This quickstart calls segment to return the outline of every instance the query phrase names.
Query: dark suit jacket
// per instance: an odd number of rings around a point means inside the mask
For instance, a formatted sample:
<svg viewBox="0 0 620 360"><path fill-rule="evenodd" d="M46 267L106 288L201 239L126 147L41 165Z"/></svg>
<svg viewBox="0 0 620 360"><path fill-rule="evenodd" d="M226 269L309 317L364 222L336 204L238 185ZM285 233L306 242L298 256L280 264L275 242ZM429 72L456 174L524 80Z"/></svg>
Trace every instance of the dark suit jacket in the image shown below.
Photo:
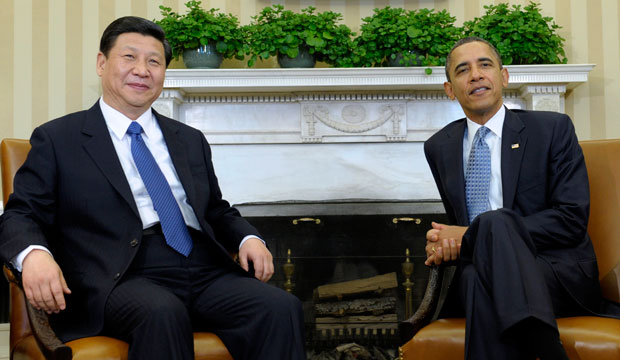
<svg viewBox="0 0 620 360"><path fill-rule="evenodd" d="M511 209L523 218L524 223L535 244L538 255L548 262L563 285L576 300L585 308L598 312L601 301L595 253L586 231L589 213L589 184L583 155L569 117L560 113L514 110L507 109L502 133L501 150L501 170L504 208ZM464 226L469 225L466 206L463 164L463 138L466 127L466 118L451 123L425 142L425 153L443 202L450 224Z"/></svg>
<svg viewBox="0 0 620 360"><path fill-rule="evenodd" d="M14 192L7 203L0 221L0 255L6 263L28 246L36 244L49 248L62 270L72 293L67 297L67 309L51 318L53 326L63 341L96 334L102 329L104 304L111 290L126 272L139 248L142 232L142 224L128 183L115 150L98 103L90 109L72 114L49 122L35 129L30 140L32 148L25 163L15 176ZM211 159L211 149L201 131L155 113L175 168L207 241L213 241L221 251L222 257L230 258L227 251L237 251L243 237L250 234L258 235L257 230L244 220L222 197Z"/></svg>

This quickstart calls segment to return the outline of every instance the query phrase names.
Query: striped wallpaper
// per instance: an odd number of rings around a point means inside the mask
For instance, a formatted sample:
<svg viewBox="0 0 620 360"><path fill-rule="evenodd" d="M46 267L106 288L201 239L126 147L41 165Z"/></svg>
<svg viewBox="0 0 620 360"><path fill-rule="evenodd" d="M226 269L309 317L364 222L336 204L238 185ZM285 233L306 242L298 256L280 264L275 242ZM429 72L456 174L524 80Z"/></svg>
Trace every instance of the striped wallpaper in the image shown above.
<svg viewBox="0 0 620 360"><path fill-rule="evenodd" d="M159 18L159 5L165 5L184 13L184 0L0 0L0 47L0 138L9 137L28 138L33 128L50 119L91 106L100 94L99 80L95 72L95 63L100 35L106 26L115 18L126 15L135 15L152 19ZM580 139L620 138L620 31L618 23L620 16L620 0L537 0L541 4L544 15L553 16L556 22L563 27L559 33L568 40L565 45L569 63L591 63L596 65L587 84L582 84L567 95L566 104L567 113L573 117ZM359 30L361 18L372 14L372 8L388 6L410 9L423 8L447 9L457 20L458 24L484 13L483 5L503 2L490 0L217 0L202 0L205 8L215 7L238 16L243 25L263 7L278 3L294 11L313 5L320 11L333 10L343 14L345 23L355 31ZM245 66L243 62L228 61L227 66ZM528 4L527 0L511 0L511 4ZM179 63L173 63L171 67L179 67ZM269 62L260 66L273 66Z"/></svg>

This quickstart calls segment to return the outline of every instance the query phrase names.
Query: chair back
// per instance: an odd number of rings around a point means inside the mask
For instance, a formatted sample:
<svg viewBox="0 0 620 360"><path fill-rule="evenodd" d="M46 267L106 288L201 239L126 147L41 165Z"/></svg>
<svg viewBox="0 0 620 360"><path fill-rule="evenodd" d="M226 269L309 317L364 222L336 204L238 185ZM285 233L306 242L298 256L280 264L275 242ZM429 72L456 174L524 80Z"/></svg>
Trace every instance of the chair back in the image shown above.
<svg viewBox="0 0 620 360"><path fill-rule="evenodd" d="M30 149L30 145L28 140L18 139L4 139L0 144L1 167L3 204L6 204L9 196L13 191L13 179L15 174L24 162ZM27 311L24 293L14 282L10 282L10 349L13 349L18 342L22 339L32 334Z"/></svg>
<svg viewBox="0 0 620 360"><path fill-rule="evenodd" d="M620 302L620 156L620 140L595 140L580 142L585 158L589 178L591 203L588 229L597 257L601 286L604 298Z"/></svg>
<svg viewBox="0 0 620 360"><path fill-rule="evenodd" d="M31 146L28 140L20 139L3 139L0 145L1 159L2 187L3 201L5 205L9 196L13 191L13 179L15 174L20 167L24 163Z"/></svg>

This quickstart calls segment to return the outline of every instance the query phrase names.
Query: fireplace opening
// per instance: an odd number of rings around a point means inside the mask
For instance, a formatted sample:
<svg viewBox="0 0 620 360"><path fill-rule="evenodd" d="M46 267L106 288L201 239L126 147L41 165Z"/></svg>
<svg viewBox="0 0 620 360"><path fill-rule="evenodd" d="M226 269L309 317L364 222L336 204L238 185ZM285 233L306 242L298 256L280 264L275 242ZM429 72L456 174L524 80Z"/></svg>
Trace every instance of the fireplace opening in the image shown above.
<svg viewBox="0 0 620 360"><path fill-rule="evenodd" d="M274 256L275 273L270 283L291 292L303 302L306 327L307 350L310 359L396 359L399 342L398 323L412 314L421 302L428 276L428 269L424 264L425 235L432 221L446 222L438 204L402 203L380 204L372 202L351 204L333 203L306 204L293 206L289 203L279 206L239 207L244 216L258 229Z"/></svg>

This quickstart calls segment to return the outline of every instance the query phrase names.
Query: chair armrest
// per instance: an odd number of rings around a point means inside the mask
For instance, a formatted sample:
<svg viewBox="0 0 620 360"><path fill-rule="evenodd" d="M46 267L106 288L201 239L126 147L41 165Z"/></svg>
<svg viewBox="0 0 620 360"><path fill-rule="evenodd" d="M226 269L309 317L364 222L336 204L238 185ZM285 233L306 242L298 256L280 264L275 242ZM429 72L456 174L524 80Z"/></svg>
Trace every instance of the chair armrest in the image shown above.
<svg viewBox="0 0 620 360"><path fill-rule="evenodd" d="M425 326L429 324L438 303L442 282L444 266L432 266L429 274L429 278L424 296L420 305L414 314L410 318L399 323L398 327L402 344L404 344L411 340L416 333Z"/></svg>
<svg viewBox="0 0 620 360"><path fill-rule="evenodd" d="M72 360L72 349L60 341L54 332L49 323L48 315L42 310L36 310L24 296L26 307L32 332L42 353L46 359L61 360ZM3 267L4 274L8 281L18 286L20 291L24 292L21 283L8 267Z"/></svg>

